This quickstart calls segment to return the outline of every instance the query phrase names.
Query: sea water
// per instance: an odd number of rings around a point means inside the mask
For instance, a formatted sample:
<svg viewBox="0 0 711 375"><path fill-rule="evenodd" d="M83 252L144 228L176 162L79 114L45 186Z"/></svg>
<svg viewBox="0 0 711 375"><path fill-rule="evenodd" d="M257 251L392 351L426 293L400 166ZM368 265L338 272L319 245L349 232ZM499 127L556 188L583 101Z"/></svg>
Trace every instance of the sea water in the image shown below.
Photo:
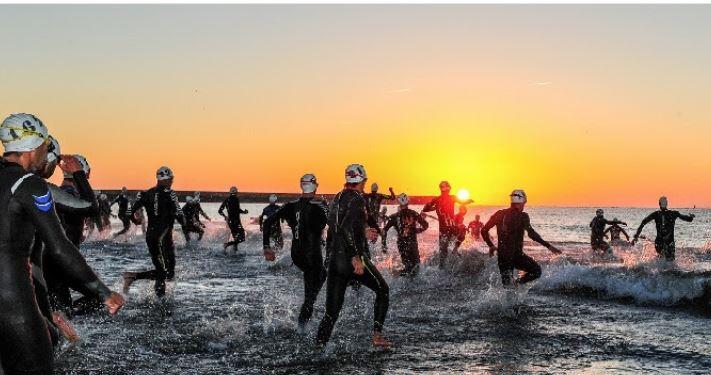
<svg viewBox="0 0 711 375"><path fill-rule="evenodd" d="M374 295L366 288L350 289L331 341L325 352L313 349L314 333L323 314L325 293L320 293L311 324L301 333L295 323L303 296L303 277L289 259L290 232L285 228L286 245L273 264L263 261L261 232L253 220L265 205L244 205L250 212L242 217L248 236L237 252L222 250L229 233L214 204L202 204L215 221L208 222L204 240L186 245L178 226L175 231L177 262L175 283L170 283L167 297L156 299L151 281L137 281L128 294L125 308L114 318L104 313L73 318L82 339L78 344L64 344L57 354L57 373L156 374L200 373L273 374L316 373L400 374L419 373L443 374L458 373L708 373L711 368L711 210L690 210L697 215L694 223L677 222L677 261L673 264L657 260L652 242L644 240L632 247L617 247L609 260L593 257L589 247L589 223L594 215L594 208L528 208L535 230L565 252L559 257L527 239L525 251L542 264L542 279L513 291L502 289L495 258L489 257L485 244L466 239L458 256L450 256L443 269L437 267L437 222L430 219L431 228L419 236L423 264L419 275L411 279L395 277L400 264L392 230L386 255L378 244L373 247L374 261L390 285L390 307L384 332L396 345L390 350L373 349L371 343ZM81 247L89 263L114 290L121 290L121 272L152 268L141 229L114 241L92 235ZM626 221L631 236L649 209L609 208L605 216ZM478 213L484 222L497 207L475 207L468 213L467 222ZM654 228L651 222L642 234L654 239ZM121 224L113 222L114 232Z"/></svg>

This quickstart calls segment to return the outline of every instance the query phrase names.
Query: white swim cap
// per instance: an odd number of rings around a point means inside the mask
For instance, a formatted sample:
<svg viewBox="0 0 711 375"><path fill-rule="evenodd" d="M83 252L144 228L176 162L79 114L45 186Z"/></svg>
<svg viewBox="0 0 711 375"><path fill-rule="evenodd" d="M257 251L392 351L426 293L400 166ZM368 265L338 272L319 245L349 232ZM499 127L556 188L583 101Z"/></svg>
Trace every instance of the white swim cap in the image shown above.
<svg viewBox="0 0 711 375"><path fill-rule="evenodd" d="M359 183L364 181L368 178L364 167L360 164L351 164L346 168L345 173L346 183Z"/></svg>
<svg viewBox="0 0 711 375"><path fill-rule="evenodd" d="M49 139L48 129L41 120L30 114L20 113L18 114L13 114L6 118L0 125L0 141L2 142L6 152L28 152L36 149Z"/></svg>
<svg viewBox="0 0 711 375"><path fill-rule="evenodd" d="M168 180L174 178L174 177L173 173L171 169L165 166L162 166L157 170L156 175L157 180L161 181L166 180Z"/></svg>
<svg viewBox="0 0 711 375"><path fill-rule="evenodd" d="M408 205L409 201L409 198L407 194L403 193L402 193L398 195L397 199L398 203L402 206Z"/></svg>
<svg viewBox="0 0 711 375"><path fill-rule="evenodd" d="M58 160L61 154L60 147L57 140L53 137L50 135L48 138L50 142L48 146L47 160L49 164Z"/></svg>
<svg viewBox="0 0 711 375"><path fill-rule="evenodd" d="M272 204L277 202L278 198L276 194L271 194L269 197L269 202L272 203Z"/></svg>
<svg viewBox="0 0 711 375"><path fill-rule="evenodd" d="M527 203L527 196L524 190L519 189L515 189L510 195L511 201L511 203Z"/></svg>
<svg viewBox="0 0 711 375"><path fill-rule="evenodd" d="M77 159L88 179L91 169L90 166L86 158L81 155L76 154L72 156ZM64 178L67 179L72 179L74 175L70 174L72 173L64 172Z"/></svg>
<svg viewBox="0 0 711 375"><path fill-rule="evenodd" d="M304 175L303 175L300 180L300 186L303 193L313 193L317 190L318 184L316 177L314 174L309 173Z"/></svg>

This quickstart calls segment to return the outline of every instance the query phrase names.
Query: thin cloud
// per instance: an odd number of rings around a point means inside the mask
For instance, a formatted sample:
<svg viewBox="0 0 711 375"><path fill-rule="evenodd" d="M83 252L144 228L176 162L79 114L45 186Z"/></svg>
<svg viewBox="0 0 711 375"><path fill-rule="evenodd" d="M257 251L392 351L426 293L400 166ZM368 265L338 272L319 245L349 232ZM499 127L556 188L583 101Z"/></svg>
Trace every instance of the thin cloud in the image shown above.
<svg viewBox="0 0 711 375"><path fill-rule="evenodd" d="M532 83L532 85L543 86L547 86L552 84L552 82L548 81L538 81L540 82L536 82Z"/></svg>

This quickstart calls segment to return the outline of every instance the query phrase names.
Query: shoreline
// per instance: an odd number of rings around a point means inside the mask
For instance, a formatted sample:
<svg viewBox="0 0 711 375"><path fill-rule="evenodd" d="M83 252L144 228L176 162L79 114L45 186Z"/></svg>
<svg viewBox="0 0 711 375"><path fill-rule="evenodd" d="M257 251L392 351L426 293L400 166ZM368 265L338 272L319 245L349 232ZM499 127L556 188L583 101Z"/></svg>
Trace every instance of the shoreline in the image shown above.
<svg viewBox="0 0 711 375"><path fill-rule="evenodd" d="M280 203L286 202L298 199L301 193L282 193L276 192L272 193L252 192L239 192L240 203L268 203L268 197L272 194L277 194ZM641 209L657 209L657 206L597 206L583 205L579 206L553 205L544 205L528 204L527 207L538 208L574 208L589 209L603 208L607 209L614 208ZM220 203L229 196L229 192L221 192L201 191L201 202L206 203ZM432 200L436 196L409 196L410 204L419 205L423 205ZM101 189L94 189L105 193L112 201L120 192L120 190L112 189L107 190ZM180 191L176 190L180 201L184 202L186 196L192 196L195 191ZM676 210L700 210L711 209L711 207L672 207ZM480 207L504 207L508 205L504 204L477 204L475 201L472 205ZM327 194L317 194L316 197L324 197L330 201L336 194L329 193ZM134 197L140 190L128 190L130 197Z"/></svg>

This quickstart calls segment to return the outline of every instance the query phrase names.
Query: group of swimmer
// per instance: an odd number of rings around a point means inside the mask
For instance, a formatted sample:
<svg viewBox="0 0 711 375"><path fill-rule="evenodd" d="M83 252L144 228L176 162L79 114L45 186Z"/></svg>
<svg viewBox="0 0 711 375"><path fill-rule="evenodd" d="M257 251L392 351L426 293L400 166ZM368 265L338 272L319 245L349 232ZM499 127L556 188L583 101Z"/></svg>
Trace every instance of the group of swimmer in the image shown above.
<svg viewBox="0 0 711 375"><path fill-rule="evenodd" d="M83 239L85 221L86 217L97 217L99 211L96 197L88 182L89 174L88 165L82 157L61 154L58 144L41 120L31 114L12 114L0 124L0 140L5 148L0 165L0 307L0 360L4 374L49 374L52 370L54 349L62 336L72 341L78 337L68 320L76 306L80 309L103 305L107 307L110 314L116 314L124 304L124 298L107 287L86 262L78 248ZM65 176L61 189L46 182L54 173L58 165ZM70 288L85 296L78 301L72 301ZM95 219L94 225L101 229L105 223Z"/></svg>
<svg viewBox="0 0 711 375"><path fill-rule="evenodd" d="M123 293L127 293L135 280L153 280L156 296L166 295L166 282L175 278L174 222L179 222L188 243L193 232L202 238L205 226L199 219L212 220L201 207L199 193L187 198L182 207L173 188L174 174L169 167L157 169L155 186L139 193L131 203L126 187L110 204L106 195L94 192L89 184L90 170L87 160L81 155L62 155L58 144L42 121L33 115L21 113L8 116L0 126L0 136L4 149L0 170L0 318L0 363L5 374L51 374L54 350L62 337L73 342L78 337L70 322L71 316L106 308L115 315L125 303L122 295L110 290L93 271L78 250L85 237L85 224L100 231L110 226L111 207L116 203L123 228L112 237L127 234L132 224L141 225L154 268L140 272L125 272ZM503 286L525 285L541 276L541 266L523 251L524 234L557 255L562 251L543 239L533 228L525 208L527 196L523 190L514 190L510 195L510 207L495 212L484 225L478 217L465 226L466 206L474 202L451 194L451 185L446 181L439 183L440 195L429 201L419 213L409 207L409 196L389 190L389 195L379 194L377 184L372 184L370 193L364 192L368 179L365 168L359 164L350 164L345 171L344 187L329 203L316 195L319 185L315 174L305 174L300 180L301 196L295 201L278 206L276 194L269 197L269 204L259 217L265 260L274 261L278 250L284 246L280 222L286 222L292 232L291 260L303 272L304 298L298 319L299 329L304 330L312 317L315 303L324 283L326 287L325 313L316 333L316 344L322 347L328 342L341 311L348 285L363 285L375 293L372 344L377 347L391 347L391 342L382 334L389 306L389 285L371 261L371 249L380 236L383 252L387 251L387 231L394 229L403 266L402 276L413 276L418 273L420 258L417 235L428 229L427 213L434 210L439 224L439 265L443 267L450 251L456 255L468 231L475 240L484 239L491 256L496 255ZM663 196L659 201L660 209L644 219L633 238L633 245L648 222L655 221L657 232L655 247L661 258L675 260L674 229L676 218L691 222L695 217L667 209L668 201ZM237 188L233 186L218 211L227 223L232 239L224 244L225 251L245 241L245 231L239 216L249 212L241 208ZM605 219L601 209L591 223L591 245L596 252L607 253L610 248L604 237L609 231L613 241L619 238L624 221ZM398 211L388 216L380 209L384 200L397 201ZM48 182L58 166L65 178L60 188ZM495 226L497 234L496 245L489 233ZM71 289L84 297L72 301ZM325 261L322 250L325 244Z"/></svg>
<svg viewBox="0 0 711 375"><path fill-rule="evenodd" d="M633 245L637 242L644 227L651 221L655 222L657 235L654 242L656 251L659 257L674 262L676 250L674 234L676 220L680 219L687 222L692 222L696 216L693 213L684 215L678 211L668 209L668 198L662 195L658 202L660 209L650 214L644 218L633 237L630 243L629 236L620 225L624 226L628 225L616 218L612 220L606 220L603 209L597 209L595 218L590 222L591 234L591 246L597 255L609 256L612 252L612 245L616 244L624 246L628 244ZM610 243L605 241L608 232L610 235ZM621 240L621 235L626 236L626 241Z"/></svg>

